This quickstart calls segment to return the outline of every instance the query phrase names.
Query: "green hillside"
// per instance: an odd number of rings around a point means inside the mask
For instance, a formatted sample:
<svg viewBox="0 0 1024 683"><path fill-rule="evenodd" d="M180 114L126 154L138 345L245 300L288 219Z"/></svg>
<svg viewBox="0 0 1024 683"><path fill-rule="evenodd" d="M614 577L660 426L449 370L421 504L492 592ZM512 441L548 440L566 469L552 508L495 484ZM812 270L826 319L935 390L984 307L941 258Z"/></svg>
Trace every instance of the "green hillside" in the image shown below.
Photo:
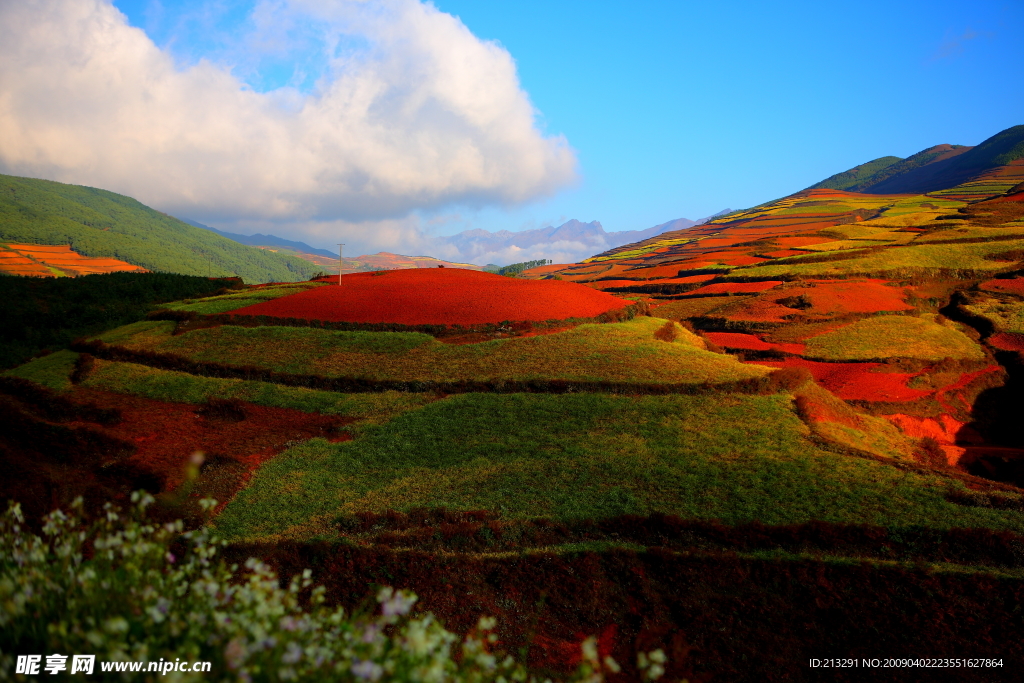
<svg viewBox="0 0 1024 683"><path fill-rule="evenodd" d="M847 171L832 176L805 189L829 189L848 190L852 187L875 177L875 175L899 162L903 161L901 157L891 156L885 156L855 167Z"/></svg>
<svg viewBox="0 0 1024 683"><path fill-rule="evenodd" d="M104 190L37 179L0 175L0 241L51 245L70 244L74 250L86 256L116 258L154 271L214 277L239 276L248 283L307 280L319 270L316 265L295 257L266 251L239 244L150 208L131 198Z"/></svg>

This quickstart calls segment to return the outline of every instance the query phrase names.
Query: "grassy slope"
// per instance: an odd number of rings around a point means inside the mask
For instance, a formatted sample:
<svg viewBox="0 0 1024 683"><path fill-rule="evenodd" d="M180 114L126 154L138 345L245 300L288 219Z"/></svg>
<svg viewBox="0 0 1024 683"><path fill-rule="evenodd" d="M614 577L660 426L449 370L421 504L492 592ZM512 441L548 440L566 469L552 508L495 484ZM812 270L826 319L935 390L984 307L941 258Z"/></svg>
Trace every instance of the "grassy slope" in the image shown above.
<svg viewBox="0 0 1024 683"><path fill-rule="evenodd" d="M172 310L187 311L205 315L223 313L265 301L287 296L311 288L322 286L325 283L313 282L303 282L291 284L248 289L238 292L194 300L185 300L171 303L163 307Z"/></svg>
<svg viewBox="0 0 1024 683"><path fill-rule="evenodd" d="M1024 530L1023 513L959 507L945 501L942 478L905 472L880 463L822 451L807 440L807 429L791 410L789 395L757 396L723 395L710 396L626 397L591 394L565 396L468 394L445 399L370 429L354 441L332 445L317 438L268 462L216 521L218 531L231 538L336 536L334 519L361 511L406 510L418 506L497 510L508 519L548 516L563 520L660 511L687 518L718 519L730 523L759 520L770 525L819 520L887 525L976 526Z"/></svg>
<svg viewBox="0 0 1024 683"><path fill-rule="evenodd" d="M703 350L703 341L679 327L677 340L669 343L654 339L654 332L667 321L654 318L640 317L625 323L584 325L556 334L498 340L468 345L449 345L421 333L336 332L305 328L225 326L170 336L173 323L140 323L99 336L102 340L130 347L176 353L199 360L265 367L282 372L336 376L359 376L375 379L422 380L562 379L588 381L655 382L676 383L727 382L767 374L766 368L741 364L731 357Z"/></svg>
<svg viewBox="0 0 1024 683"><path fill-rule="evenodd" d="M832 176L811 186L807 189L827 188L832 189L847 190L853 186L865 181L884 169L904 160L902 158L893 156L885 156L855 167L847 171Z"/></svg>
<svg viewBox="0 0 1024 683"><path fill-rule="evenodd" d="M835 361L859 361L905 357L929 360L939 360L946 358L984 360L986 356L984 350L956 327L954 323L943 324L927 318L897 315L890 315L863 319L807 340L806 358Z"/></svg>
<svg viewBox="0 0 1024 683"><path fill-rule="evenodd" d="M391 391L375 393L348 394L279 385L267 382L201 377L179 372L159 370L141 365L98 360L95 369L82 384L87 387L140 396L157 400L201 404L211 398L238 399L260 405L300 410L305 412L347 416L374 423L383 422L404 411L418 408L434 400L433 395ZM63 365L70 366L64 358L31 370L26 367L19 375L40 383L50 380L51 388L59 388L57 379Z"/></svg>
<svg viewBox="0 0 1024 683"><path fill-rule="evenodd" d="M87 256L116 258L156 271L207 276L239 276L248 282L293 281L309 279L320 268L301 259L245 246L161 213L131 198L103 190L43 180L0 175L0 241L41 244L70 244L74 250Z"/></svg>
<svg viewBox="0 0 1024 683"><path fill-rule="evenodd" d="M979 297L974 303L964 307L969 311L990 321L997 331L1024 334L1024 302L1006 299L986 298Z"/></svg>

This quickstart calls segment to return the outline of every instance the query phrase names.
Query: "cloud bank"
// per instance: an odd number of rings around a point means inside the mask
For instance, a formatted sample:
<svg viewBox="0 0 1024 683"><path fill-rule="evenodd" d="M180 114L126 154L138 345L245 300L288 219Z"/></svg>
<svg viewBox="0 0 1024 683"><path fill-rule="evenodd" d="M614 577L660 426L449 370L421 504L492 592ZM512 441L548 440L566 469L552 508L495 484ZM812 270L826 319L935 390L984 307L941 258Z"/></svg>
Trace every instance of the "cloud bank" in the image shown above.
<svg viewBox="0 0 1024 683"><path fill-rule="evenodd" d="M538 129L529 96L520 87L513 58L501 45L476 38L459 20L417 0L290 0L257 3L253 16L264 43L273 43L272 27L302 22L324 44L322 75L309 93L285 86L265 93L252 90L226 65L203 60L183 68L106 0L22 0L0 3L0 172L95 186L126 194L172 214L229 225L277 226L277 232L353 236L389 225L387 234L415 241L424 236L408 214L453 205L512 205L554 193L576 179L576 157L563 136L547 136ZM366 235L369 244L390 238Z"/></svg>

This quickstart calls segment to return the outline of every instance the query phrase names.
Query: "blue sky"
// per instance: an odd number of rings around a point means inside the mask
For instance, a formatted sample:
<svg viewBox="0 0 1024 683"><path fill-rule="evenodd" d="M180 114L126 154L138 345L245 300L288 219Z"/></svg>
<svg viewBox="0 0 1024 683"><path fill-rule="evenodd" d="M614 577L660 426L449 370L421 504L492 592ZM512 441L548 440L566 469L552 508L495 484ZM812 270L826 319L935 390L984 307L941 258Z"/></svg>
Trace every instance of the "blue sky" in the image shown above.
<svg viewBox="0 0 1024 683"><path fill-rule="evenodd" d="M885 155L907 156L937 143L974 144L1024 119L1024 3L999 1L778 2L560 2L556 0L436 0L436 9L457 17L477 40L496 42L513 59L520 88L536 111L530 154L549 155L543 170L522 187L477 187L444 193L415 189L392 202L395 214L340 201L339 217L349 226L384 220L398 234L449 234L471 228L518 230L559 223L570 218L601 221L607 231L642 229L679 217L698 218L725 208L742 208L785 195L852 166ZM355 23L377 28L334 32L335 43L326 44L322 15L313 20L283 6L304 4L299 0L114 0L114 5L182 70L206 62L228 71L254 93L279 93L283 108L315 94L334 73L323 55L359 57L367 44L399 45L381 25L398 26L405 15L383 12ZM321 201L299 225L276 216L263 222L257 209L218 208L198 200L192 218L245 232L274 231L326 245L335 239L309 222L331 220L329 201ZM181 213L189 204L155 192L143 196ZM416 218L416 227L395 227L404 215ZM512 156L498 156L499 167L517 163ZM411 0L391 0L390 6L416 4ZM569 170L566 154L575 155L574 171ZM488 98L478 78L479 97Z"/></svg>

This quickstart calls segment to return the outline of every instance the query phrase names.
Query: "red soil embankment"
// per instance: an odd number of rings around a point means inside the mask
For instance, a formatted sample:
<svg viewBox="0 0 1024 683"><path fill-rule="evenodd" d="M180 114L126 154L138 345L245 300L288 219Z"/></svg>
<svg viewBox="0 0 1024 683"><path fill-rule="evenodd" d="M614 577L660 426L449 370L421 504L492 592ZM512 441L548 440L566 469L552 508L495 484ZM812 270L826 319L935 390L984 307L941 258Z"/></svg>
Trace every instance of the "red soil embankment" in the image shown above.
<svg viewBox="0 0 1024 683"><path fill-rule="evenodd" d="M1013 294L1020 296L1024 296L1024 278L1019 277L1011 279L993 279L982 283L979 288L986 291L992 291Z"/></svg>
<svg viewBox="0 0 1024 683"><path fill-rule="evenodd" d="M808 369L820 384L840 398L846 400L859 400L879 402L902 402L913 401L928 395L932 391L909 388L906 384L915 374L905 373L875 372L877 368L884 367L879 363L832 363L811 361L799 358L789 358L779 361L757 361L757 364L773 367L803 367Z"/></svg>
<svg viewBox="0 0 1024 683"><path fill-rule="evenodd" d="M297 410L244 404L244 419L236 421L203 417L201 405L167 402L79 387L75 391L75 400L119 410L122 416L121 423L101 428L104 433L135 445L137 450L128 460L151 472L165 482L164 489L170 491L182 483L186 467L193 453L201 451L208 457L217 456L241 463L248 473L286 448L289 442L304 440L319 436L339 440L346 440L351 437L337 433L336 428L353 420L336 416L305 413Z"/></svg>
<svg viewBox="0 0 1024 683"><path fill-rule="evenodd" d="M701 287L689 293L689 296L707 296L741 294L758 293L766 291L782 284L782 281L766 281L762 282L748 282L750 283L737 282L715 283Z"/></svg>
<svg viewBox="0 0 1024 683"><path fill-rule="evenodd" d="M914 310L905 300L906 288L889 286L887 280L867 280L835 281L811 281L793 292L807 298L812 305L812 312L822 314L870 313L884 311Z"/></svg>
<svg viewBox="0 0 1024 683"><path fill-rule="evenodd" d="M595 317L629 305L624 300L576 283L552 280L523 280L483 272L448 268L388 271L343 276L341 285L319 287L232 311L238 315L286 317L337 322L468 325L517 321L540 321Z"/></svg>
<svg viewBox="0 0 1024 683"><path fill-rule="evenodd" d="M1024 351L1024 334L1001 332L992 335L986 340L989 345L997 349L1007 351Z"/></svg>
<svg viewBox="0 0 1024 683"><path fill-rule="evenodd" d="M806 345L797 343L767 343L757 336L751 334L741 333L715 332L707 332L703 335L717 345L729 349L760 351L776 351L799 355L803 353Z"/></svg>

